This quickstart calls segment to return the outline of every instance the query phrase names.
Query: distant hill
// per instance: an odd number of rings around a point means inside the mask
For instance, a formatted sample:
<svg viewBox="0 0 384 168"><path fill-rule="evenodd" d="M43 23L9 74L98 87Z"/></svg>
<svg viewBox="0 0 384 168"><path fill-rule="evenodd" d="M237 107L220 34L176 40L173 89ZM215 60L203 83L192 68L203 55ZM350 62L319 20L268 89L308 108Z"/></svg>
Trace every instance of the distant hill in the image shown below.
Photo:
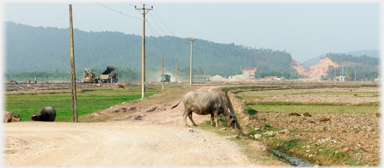
<svg viewBox="0 0 384 168"><path fill-rule="evenodd" d="M63 29L48 27L33 27L12 22L5 22L5 72L36 71L41 71L52 72L56 70L63 72L70 72L69 28ZM293 70L290 66L292 59L291 55L284 51L274 51L270 49L256 49L233 44L222 44L200 39L193 43L193 66L195 70L200 66L204 73L214 75L218 74L222 75L229 74L233 74L240 71L242 67L255 67L260 66L260 71L282 70ZM114 66L120 69L132 68L133 69L141 69L142 49L141 42L141 36L108 31L102 32L85 32L74 28L75 61L76 71L86 68L95 68L99 69L108 66ZM161 37L146 37L146 69L161 68L161 55L164 51L164 67L170 69L174 69L176 59L179 68L189 67L190 61L190 42L185 38L166 36Z"/></svg>
<svg viewBox="0 0 384 168"><path fill-rule="evenodd" d="M307 67L307 66L311 66L316 64L326 55L323 54L319 56L308 60L301 63L301 65Z"/></svg>
<svg viewBox="0 0 384 168"><path fill-rule="evenodd" d="M359 51L355 51L343 53L343 54L357 56L361 56L365 55L369 57L380 57L379 52L379 50L361 50ZM319 56L308 60L301 63L303 67L304 66L311 66L316 64L322 59L326 57L326 54L323 54Z"/></svg>

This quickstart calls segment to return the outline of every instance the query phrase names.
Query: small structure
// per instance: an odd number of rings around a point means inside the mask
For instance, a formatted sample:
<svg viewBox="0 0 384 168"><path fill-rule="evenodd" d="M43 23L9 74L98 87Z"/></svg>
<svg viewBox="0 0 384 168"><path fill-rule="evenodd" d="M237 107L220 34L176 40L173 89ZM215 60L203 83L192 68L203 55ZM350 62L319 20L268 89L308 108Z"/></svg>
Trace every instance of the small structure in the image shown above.
<svg viewBox="0 0 384 168"><path fill-rule="evenodd" d="M265 76L265 79L270 80L276 80L277 78L277 76Z"/></svg>
<svg viewBox="0 0 384 168"><path fill-rule="evenodd" d="M216 75L208 78L212 81L222 81L227 79L219 75Z"/></svg>
<svg viewBox="0 0 384 168"><path fill-rule="evenodd" d="M243 68L242 74L245 78L246 79L255 79L255 76L256 68Z"/></svg>
<svg viewBox="0 0 384 168"><path fill-rule="evenodd" d="M212 75L194 75L194 77L198 79L209 80L211 76Z"/></svg>

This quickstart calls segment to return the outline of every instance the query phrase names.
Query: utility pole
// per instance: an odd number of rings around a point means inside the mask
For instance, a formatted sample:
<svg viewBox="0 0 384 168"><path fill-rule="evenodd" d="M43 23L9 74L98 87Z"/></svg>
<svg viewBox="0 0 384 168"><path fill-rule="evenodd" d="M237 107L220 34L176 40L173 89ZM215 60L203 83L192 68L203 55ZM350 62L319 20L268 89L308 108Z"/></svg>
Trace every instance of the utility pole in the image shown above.
<svg viewBox="0 0 384 168"><path fill-rule="evenodd" d="M193 54L193 42L197 40L189 39L191 40L187 40L191 42L191 48L190 63L190 86L192 86L192 70L193 70L192 66L192 62L193 58L192 60Z"/></svg>
<svg viewBox="0 0 384 168"><path fill-rule="evenodd" d="M162 54L162 92L164 92L164 62L163 51Z"/></svg>
<svg viewBox="0 0 384 168"><path fill-rule="evenodd" d="M335 85L337 81L336 77L337 65L337 63L339 61L335 61L335 65L336 63L335 68Z"/></svg>
<svg viewBox="0 0 384 168"><path fill-rule="evenodd" d="M257 80L259 83L259 67L257 67Z"/></svg>
<svg viewBox="0 0 384 168"><path fill-rule="evenodd" d="M177 85L177 59L176 59L175 72L175 81Z"/></svg>
<svg viewBox="0 0 384 168"><path fill-rule="evenodd" d="M76 82L75 67L74 50L73 35L73 31L72 12L72 6L73 5L69 4L69 21L70 39L70 54L71 72L71 93L72 117L72 121L74 122L78 122L77 109L77 101L76 86Z"/></svg>
<svg viewBox="0 0 384 168"><path fill-rule="evenodd" d="M355 71L355 83L356 81L356 69Z"/></svg>
<svg viewBox="0 0 384 168"><path fill-rule="evenodd" d="M145 5L144 3L142 8L136 8L136 6L135 5L135 10L139 10L139 11L143 16L143 27L142 44L142 98L145 98L145 16L149 11L153 9L153 6L151 6L151 9L147 9L146 10Z"/></svg>
<svg viewBox="0 0 384 168"><path fill-rule="evenodd" d="M298 85L299 83L299 71L297 71L298 75Z"/></svg>

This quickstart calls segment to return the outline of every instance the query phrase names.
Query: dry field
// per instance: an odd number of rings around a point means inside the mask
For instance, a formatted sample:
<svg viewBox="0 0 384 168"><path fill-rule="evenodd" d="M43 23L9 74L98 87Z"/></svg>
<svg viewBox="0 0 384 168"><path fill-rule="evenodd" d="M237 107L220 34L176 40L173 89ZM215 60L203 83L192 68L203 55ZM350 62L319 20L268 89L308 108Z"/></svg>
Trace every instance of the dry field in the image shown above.
<svg viewBox="0 0 384 168"><path fill-rule="evenodd" d="M236 92L232 96L237 107L245 109L253 115L248 115L244 118L243 122L249 129L252 135L260 133L263 137L257 140L268 145L270 148L285 152L298 157L304 158L320 165L345 166L362 166L367 165L372 166L376 166L380 164L380 127L379 106L380 102L379 93L379 87L360 87L356 88L343 88L295 89L252 91L245 89ZM253 128L260 128L260 131L254 131ZM340 111L331 111L336 108ZM332 104L338 104L333 107ZM245 106L241 104L248 104ZM243 112L247 113L244 109Z"/></svg>

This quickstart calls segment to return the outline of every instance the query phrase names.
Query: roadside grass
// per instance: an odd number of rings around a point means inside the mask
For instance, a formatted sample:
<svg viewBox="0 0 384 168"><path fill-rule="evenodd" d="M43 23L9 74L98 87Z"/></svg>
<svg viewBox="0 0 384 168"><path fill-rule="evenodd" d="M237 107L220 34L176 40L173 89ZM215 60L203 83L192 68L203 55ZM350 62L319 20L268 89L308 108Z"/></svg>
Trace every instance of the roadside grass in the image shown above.
<svg viewBox="0 0 384 168"><path fill-rule="evenodd" d="M290 164L286 163L287 162L281 163L281 159L280 161L279 158L275 156L271 153L253 149L251 146L251 142L255 140L247 136L242 136L244 140L237 139L232 136L241 135L241 133L237 130L230 129L224 130L221 129L226 127L225 126L225 121L223 117L221 115L221 120L219 123L219 127L217 128L213 126L210 125L212 121L208 120L207 120L199 124L198 127L204 130L209 131L228 138L239 146L243 154L245 154L251 162L262 165L267 166L277 166L275 165L286 166Z"/></svg>
<svg viewBox="0 0 384 168"><path fill-rule="evenodd" d="M369 164L370 160L360 160L356 157L352 157L345 153L332 147L329 147L328 144L322 145L317 145L311 144L311 141L304 139L296 138L291 134L291 138L286 139L263 137L262 141L267 144L270 148L287 154L295 157L304 158L312 163L317 163L321 162L324 166L337 165L342 166L340 165L357 166L363 166Z"/></svg>
<svg viewBox="0 0 384 168"><path fill-rule="evenodd" d="M22 121L30 121L30 117L32 113L37 113L41 108L49 106L54 107L57 113L55 121L67 122L72 121L71 98L71 92L52 92L50 93L42 93L20 94L11 94L5 95L5 110L21 116ZM103 88L81 89L77 90L77 109L79 117L84 115L102 110L114 105L129 101L136 100L141 98L141 87L137 86L127 86L126 89L109 88L107 89ZM161 92L161 85L157 86L146 86L146 97L156 94ZM172 89L178 86L166 87Z"/></svg>

